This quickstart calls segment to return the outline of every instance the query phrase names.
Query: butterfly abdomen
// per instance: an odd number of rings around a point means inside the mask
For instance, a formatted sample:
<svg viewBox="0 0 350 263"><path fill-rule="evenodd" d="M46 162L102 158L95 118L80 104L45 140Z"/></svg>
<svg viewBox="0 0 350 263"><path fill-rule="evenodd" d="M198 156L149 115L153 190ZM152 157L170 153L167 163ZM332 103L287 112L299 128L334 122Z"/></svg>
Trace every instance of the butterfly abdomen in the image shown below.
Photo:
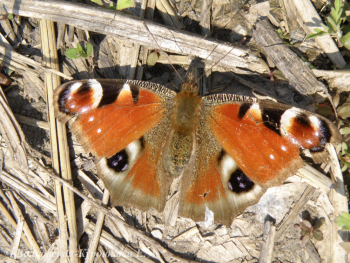
<svg viewBox="0 0 350 263"><path fill-rule="evenodd" d="M198 94L198 87L190 77L190 81L185 82L182 86L182 90L176 95L173 113L171 123L172 127L172 131L168 138L168 142L166 145L165 153L167 162L164 163L164 167L167 172L174 176L178 176L185 170L189 163L194 149L195 149L195 131L200 116L201 98Z"/></svg>

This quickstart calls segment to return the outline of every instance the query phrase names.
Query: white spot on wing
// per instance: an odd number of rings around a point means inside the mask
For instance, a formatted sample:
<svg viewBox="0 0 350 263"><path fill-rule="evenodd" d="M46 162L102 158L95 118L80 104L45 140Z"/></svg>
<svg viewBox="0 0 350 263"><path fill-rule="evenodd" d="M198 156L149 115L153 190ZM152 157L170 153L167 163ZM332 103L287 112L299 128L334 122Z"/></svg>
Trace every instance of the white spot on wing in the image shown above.
<svg viewBox="0 0 350 263"><path fill-rule="evenodd" d="M275 159L274 155L272 154L270 154L270 159L273 159L271 160Z"/></svg>
<svg viewBox="0 0 350 263"><path fill-rule="evenodd" d="M321 123L318 117L314 116L309 116L309 119L314 129L318 130L320 127Z"/></svg>
<svg viewBox="0 0 350 263"><path fill-rule="evenodd" d="M254 103L254 105L253 103L250 109L252 110L255 110L260 111L260 108L258 103Z"/></svg>
<svg viewBox="0 0 350 263"><path fill-rule="evenodd" d="M256 103L252 104L252 105L249 111L250 111L250 115L251 113L255 119L256 118L260 119L261 117L261 112L259 104Z"/></svg>
<svg viewBox="0 0 350 263"><path fill-rule="evenodd" d="M82 82L77 81L79 82L75 82L71 84L70 83L69 89L68 87L69 93L70 95L67 97L67 101L74 99L72 98L74 97L70 94L74 94L81 86L82 84ZM70 103L70 108L73 109L77 106L76 105L72 103Z"/></svg>
<svg viewBox="0 0 350 263"><path fill-rule="evenodd" d="M283 145L282 144L281 148L284 152L285 151L287 150L285 146Z"/></svg>
<svg viewBox="0 0 350 263"><path fill-rule="evenodd" d="M82 84L82 82L76 82L72 84L71 84L69 88L69 91L72 93L76 92L80 87ZM70 98L69 96L68 99Z"/></svg>
<svg viewBox="0 0 350 263"><path fill-rule="evenodd" d="M90 116L88 120L89 122L90 120L90 122L94 120L94 116Z"/></svg>
<svg viewBox="0 0 350 263"><path fill-rule="evenodd" d="M130 94L132 94L131 92L130 85L126 83L123 86L123 87L120 93L118 98L122 99L125 98L129 98L133 95Z"/></svg>
<svg viewBox="0 0 350 263"><path fill-rule="evenodd" d="M101 85L97 80L93 79L89 80L88 79L88 83L90 87L93 92L92 98L93 96L93 101L92 108L97 108L102 98L103 94L103 90Z"/></svg>
<svg viewBox="0 0 350 263"><path fill-rule="evenodd" d="M281 117L281 122L280 120L281 128L281 132L283 135L287 135L286 134L291 127L292 123L292 119L296 117L300 112L301 114L301 110L293 107L285 111Z"/></svg>
<svg viewBox="0 0 350 263"><path fill-rule="evenodd" d="M224 154L223 158L222 159L221 165L223 169L230 170L234 169L236 165L236 164L232 158L227 154Z"/></svg>
<svg viewBox="0 0 350 263"><path fill-rule="evenodd" d="M101 129L99 127L97 130L97 133L101 133Z"/></svg>
<svg viewBox="0 0 350 263"><path fill-rule="evenodd" d="M126 83L123 85L122 91L125 91L131 93L130 85Z"/></svg>
<svg viewBox="0 0 350 263"><path fill-rule="evenodd" d="M137 140L129 144L126 148L127 153L131 161L131 162L136 159L136 158L138 154L141 150L141 144L140 140Z"/></svg>
<svg viewBox="0 0 350 263"><path fill-rule="evenodd" d="M226 153L225 153L222 158L219 164L220 170L221 170L221 174L223 177L223 181L225 182L229 180L231 174L238 169L238 167L234 160L233 160L231 156Z"/></svg>

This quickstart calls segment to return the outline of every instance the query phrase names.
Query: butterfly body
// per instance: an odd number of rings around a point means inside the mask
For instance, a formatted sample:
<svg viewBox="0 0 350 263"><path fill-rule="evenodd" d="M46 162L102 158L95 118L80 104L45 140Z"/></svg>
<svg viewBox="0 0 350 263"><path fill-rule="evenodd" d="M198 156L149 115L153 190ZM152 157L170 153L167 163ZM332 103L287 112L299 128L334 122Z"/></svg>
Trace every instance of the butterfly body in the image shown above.
<svg viewBox="0 0 350 263"><path fill-rule="evenodd" d="M110 192L113 205L130 205L146 210L152 207L162 211L172 182L176 178L181 177L179 215L203 221L206 206L214 212L216 221L227 223L246 207L257 202L267 187L278 185L304 165L302 160L299 156L301 148L309 150L315 158L320 160L325 157L324 147L326 143L338 144L340 140L339 133L332 123L324 118L306 111L281 104L269 102L260 102L254 98L228 94L212 95L201 98L198 94L198 88L191 75L178 94L160 85L141 81L121 80L87 80L66 83L55 91L56 115L61 121L66 121L73 115L79 116L70 127L87 151L92 153L96 156L98 172Z"/></svg>

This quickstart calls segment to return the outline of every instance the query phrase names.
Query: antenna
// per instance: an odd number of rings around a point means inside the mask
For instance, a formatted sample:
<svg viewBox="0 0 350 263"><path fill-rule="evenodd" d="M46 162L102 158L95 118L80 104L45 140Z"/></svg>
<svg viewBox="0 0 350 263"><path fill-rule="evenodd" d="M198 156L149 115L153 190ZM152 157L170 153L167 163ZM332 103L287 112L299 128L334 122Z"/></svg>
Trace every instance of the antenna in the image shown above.
<svg viewBox="0 0 350 263"><path fill-rule="evenodd" d="M152 37L154 41L157 45L159 49L159 50L163 50L162 49L158 43L157 42L154 36L149 29L146 23L144 22L146 21L142 21L143 24ZM167 53L165 52L164 52L168 61L172 67L183 83L185 82L180 75L171 62Z"/></svg>
<svg viewBox="0 0 350 263"><path fill-rule="evenodd" d="M246 39L246 37L244 37L234 46L222 57L217 61L202 75L194 82L197 82L205 75L216 65L223 59L234 49L242 44ZM154 36L150 30L145 22L146 21L142 21L143 24L152 37L157 46L158 46L159 50L163 50L157 42ZM179 77L183 83L185 82L180 75L171 62L167 53L165 52L164 52L169 63Z"/></svg>
<svg viewBox="0 0 350 263"><path fill-rule="evenodd" d="M197 82L204 76L216 65L223 59L234 49L242 44L246 39L246 37L244 37L233 47L221 58L212 65L208 70L204 72L205 73L201 75L195 82Z"/></svg>

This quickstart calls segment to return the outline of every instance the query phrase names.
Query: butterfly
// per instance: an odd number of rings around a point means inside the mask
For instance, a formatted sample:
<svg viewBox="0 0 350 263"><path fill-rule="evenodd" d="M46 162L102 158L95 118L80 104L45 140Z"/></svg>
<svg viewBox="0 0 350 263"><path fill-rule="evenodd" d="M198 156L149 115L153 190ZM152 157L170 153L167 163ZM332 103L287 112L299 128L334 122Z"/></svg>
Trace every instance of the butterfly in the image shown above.
<svg viewBox="0 0 350 263"><path fill-rule="evenodd" d="M65 123L73 116L77 116L70 128L86 151L95 155L98 173L110 193L112 205L128 205L144 210L152 208L163 211L172 180L181 176L179 212L180 216L191 218L196 221L203 220L206 207L215 213L215 221L227 224L247 207L256 203L268 187L276 186L282 184L286 178L296 173L305 164L300 156L300 149L308 149L316 162L326 159L325 146L328 142L336 145L340 143L341 137L336 127L326 118L301 109L282 104L239 95L219 94L200 97L193 75L188 73L188 78L178 93L158 84L135 80L94 79L68 82L56 89L54 97L56 118Z"/></svg>

